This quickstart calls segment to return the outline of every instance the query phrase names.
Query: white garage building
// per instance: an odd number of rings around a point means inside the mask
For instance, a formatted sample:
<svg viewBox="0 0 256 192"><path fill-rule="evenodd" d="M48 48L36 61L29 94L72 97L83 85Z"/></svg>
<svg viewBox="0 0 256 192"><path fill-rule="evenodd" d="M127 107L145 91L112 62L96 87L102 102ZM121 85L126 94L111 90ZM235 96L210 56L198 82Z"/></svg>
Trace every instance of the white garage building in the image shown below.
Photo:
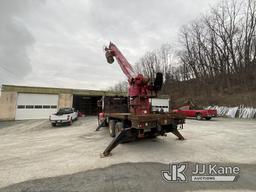
<svg viewBox="0 0 256 192"><path fill-rule="evenodd" d="M71 89L54 88L44 87L32 87L24 86L6 85L2 85L1 89L0 104L0 120L14 120L37 119L47 119L49 115L57 111L58 108L63 107L73 107L87 115L93 115L97 114L97 102L103 95L107 96L111 96L122 95L122 94L113 92L93 90Z"/></svg>

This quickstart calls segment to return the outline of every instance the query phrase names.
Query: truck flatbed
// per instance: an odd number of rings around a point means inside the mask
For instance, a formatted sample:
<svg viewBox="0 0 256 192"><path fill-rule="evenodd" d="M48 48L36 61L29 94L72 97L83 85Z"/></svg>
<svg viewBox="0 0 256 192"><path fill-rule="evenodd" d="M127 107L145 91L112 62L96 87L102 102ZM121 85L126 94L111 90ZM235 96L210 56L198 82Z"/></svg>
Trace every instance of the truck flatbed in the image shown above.
<svg viewBox="0 0 256 192"><path fill-rule="evenodd" d="M108 117L116 118L124 120L124 119L133 120L159 120L164 118L177 119L184 119L185 117L184 115L179 113L174 112L171 112L167 113L159 113L151 114L137 115L130 113L105 113L105 116Z"/></svg>

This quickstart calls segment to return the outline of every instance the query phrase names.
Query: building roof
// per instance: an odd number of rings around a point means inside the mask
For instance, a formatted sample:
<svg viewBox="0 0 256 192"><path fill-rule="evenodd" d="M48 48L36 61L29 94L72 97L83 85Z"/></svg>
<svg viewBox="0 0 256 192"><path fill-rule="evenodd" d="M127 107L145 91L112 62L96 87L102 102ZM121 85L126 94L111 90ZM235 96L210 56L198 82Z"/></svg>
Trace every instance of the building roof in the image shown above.
<svg viewBox="0 0 256 192"><path fill-rule="evenodd" d="M51 94L59 94L63 93L77 95L96 96L103 96L101 95L110 96L126 96L126 94L118 92L107 91L101 90L97 90L79 89L59 88L49 87L38 87L26 86L8 85L2 85L1 91L4 92L9 92L28 93L32 93Z"/></svg>

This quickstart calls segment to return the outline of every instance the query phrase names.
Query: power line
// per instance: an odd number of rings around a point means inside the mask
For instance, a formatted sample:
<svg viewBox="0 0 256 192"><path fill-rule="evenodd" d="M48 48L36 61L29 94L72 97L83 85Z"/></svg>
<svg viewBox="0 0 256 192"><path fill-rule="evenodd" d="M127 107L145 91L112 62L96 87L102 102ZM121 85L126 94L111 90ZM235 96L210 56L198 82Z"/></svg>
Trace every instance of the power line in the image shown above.
<svg viewBox="0 0 256 192"><path fill-rule="evenodd" d="M17 75L19 74L15 73L4 66L0 66L0 68L1 68L11 74L15 76L19 76Z"/></svg>

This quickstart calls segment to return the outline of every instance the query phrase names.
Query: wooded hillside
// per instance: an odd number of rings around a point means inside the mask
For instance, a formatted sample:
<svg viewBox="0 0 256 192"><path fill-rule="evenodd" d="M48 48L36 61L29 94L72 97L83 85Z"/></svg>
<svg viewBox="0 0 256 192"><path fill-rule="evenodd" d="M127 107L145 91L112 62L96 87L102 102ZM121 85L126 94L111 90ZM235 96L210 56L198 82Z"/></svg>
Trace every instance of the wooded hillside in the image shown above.
<svg viewBox="0 0 256 192"><path fill-rule="evenodd" d="M163 72L165 81L162 94L167 94L177 102L190 98L202 105L239 105L241 104L256 107L256 2L253 0L241 1L225 1L212 8L209 13L182 27L179 34L178 46L174 47L170 44L165 44L159 49L148 52L136 63L136 70L141 73L153 78L156 72ZM122 83L119 83L120 87L122 87Z"/></svg>

